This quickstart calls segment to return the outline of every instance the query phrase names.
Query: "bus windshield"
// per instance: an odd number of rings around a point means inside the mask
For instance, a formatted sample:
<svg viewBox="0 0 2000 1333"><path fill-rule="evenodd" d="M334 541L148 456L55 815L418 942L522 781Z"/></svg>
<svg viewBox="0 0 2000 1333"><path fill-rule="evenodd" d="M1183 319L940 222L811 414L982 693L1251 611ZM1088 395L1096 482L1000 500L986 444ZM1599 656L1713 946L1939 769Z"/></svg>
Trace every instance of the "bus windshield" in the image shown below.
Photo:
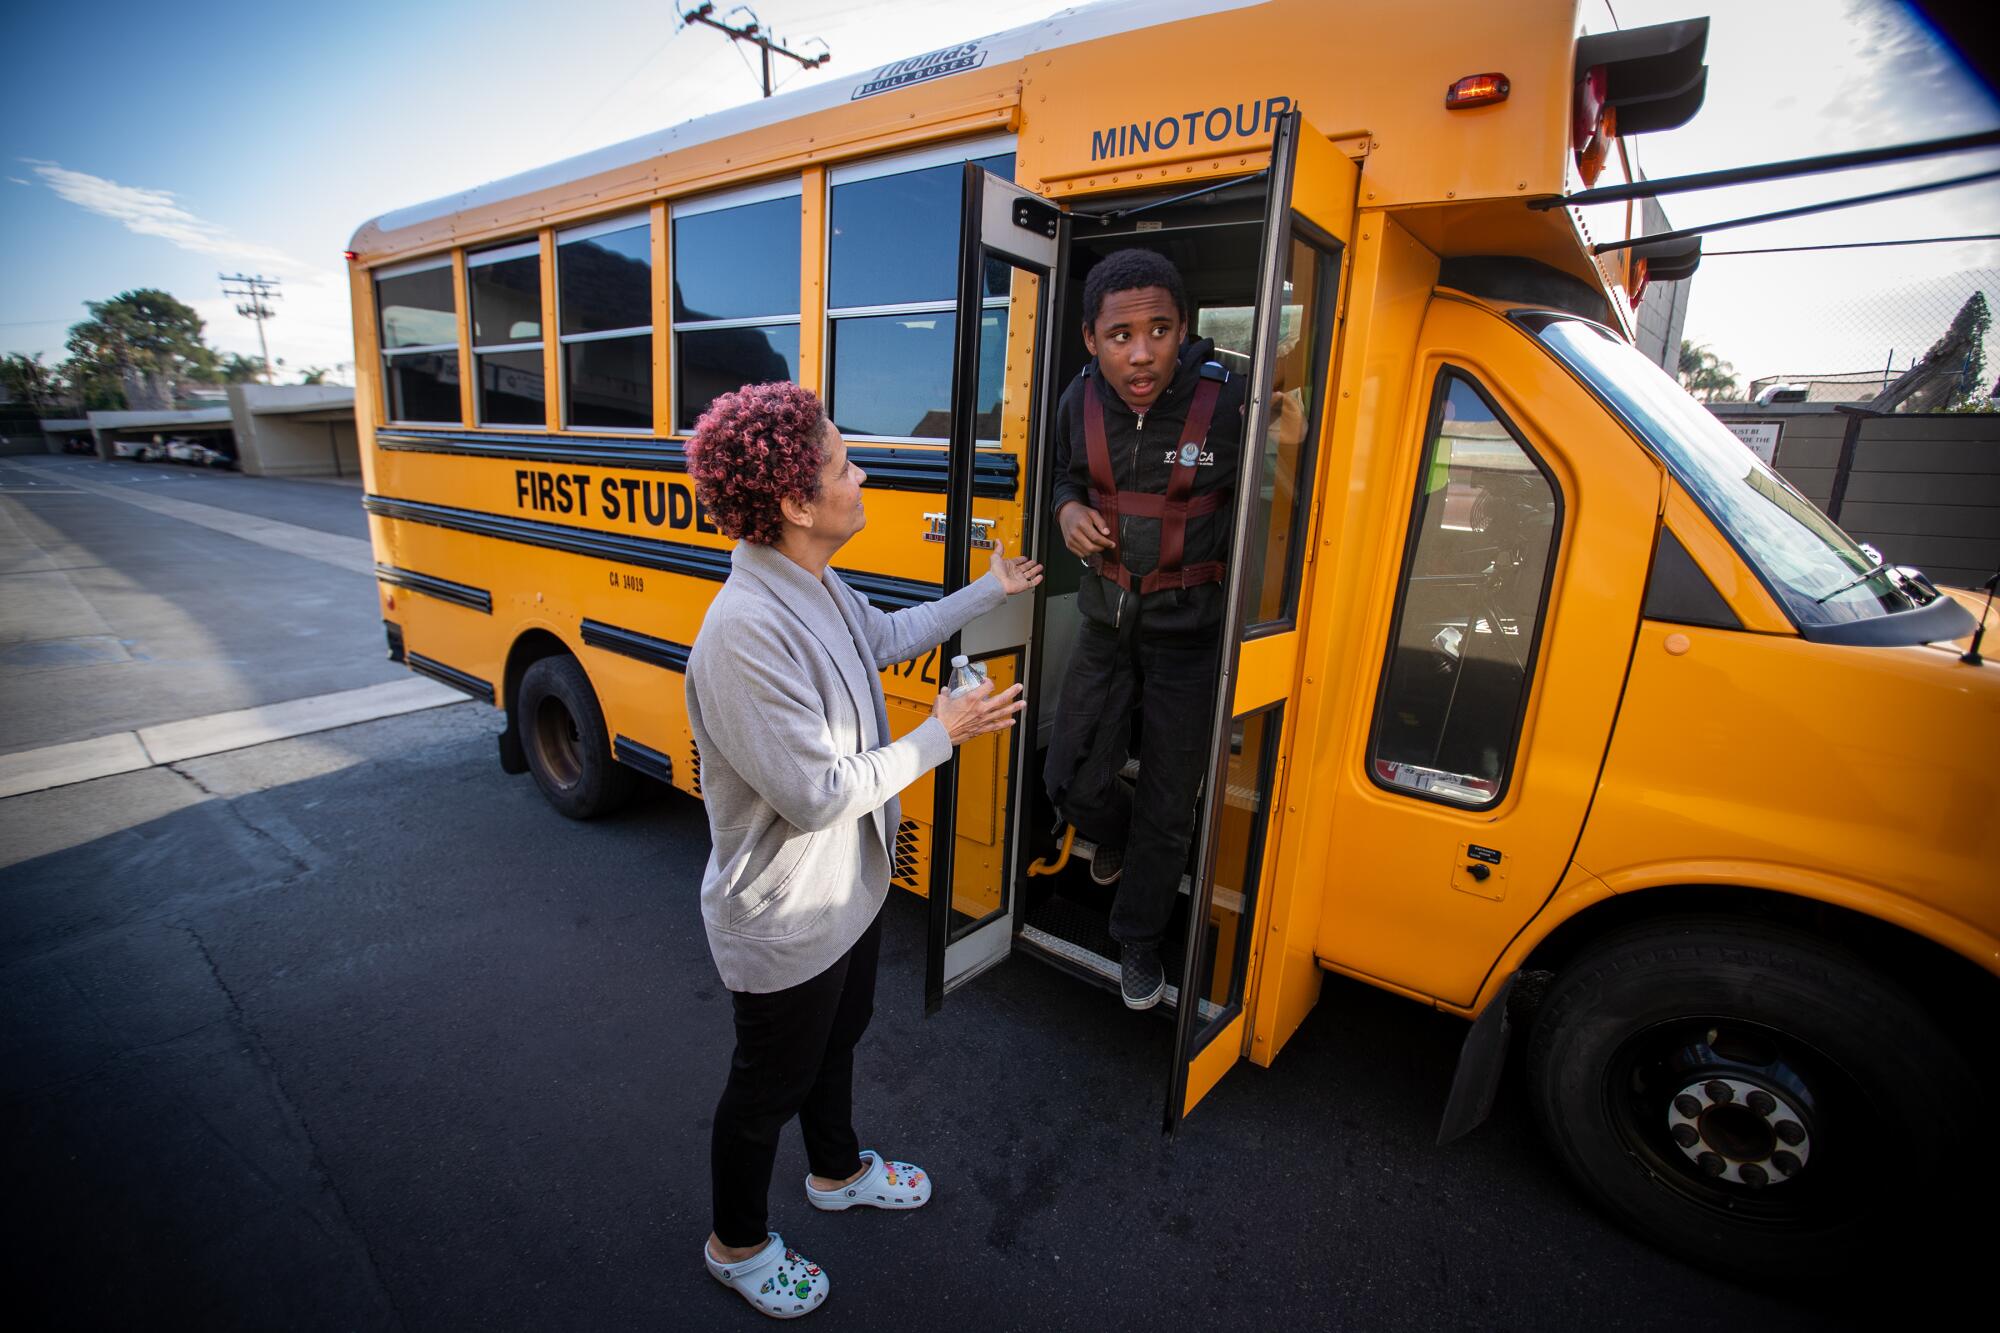
<svg viewBox="0 0 2000 1333"><path fill-rule="evenodd" d="M1595 324L1578 319L1541 316L1529 323L1539 338L1642 438L1757 570L1799 626L1818 626L1865 619L1923 605L1931 597L1850 538L1662 371L1631 346Z"/></svg>

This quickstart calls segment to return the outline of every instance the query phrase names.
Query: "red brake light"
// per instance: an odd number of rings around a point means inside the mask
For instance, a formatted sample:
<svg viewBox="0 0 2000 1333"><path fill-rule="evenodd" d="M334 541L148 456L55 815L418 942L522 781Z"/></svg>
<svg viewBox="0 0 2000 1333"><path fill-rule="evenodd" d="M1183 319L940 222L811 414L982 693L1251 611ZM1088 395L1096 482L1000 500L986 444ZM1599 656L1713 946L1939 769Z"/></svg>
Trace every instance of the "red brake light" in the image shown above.
<svg viewBox="0 0 2000 1333"><path fill-rule="evenodd" d="M1604 66L1594 66L1585 71L1575 86L1572 117L1572 143L1578 172L1586 188L1593 186L1601 173L1611 140L1616 134L1616 108L1607 105L1608 77Z"/></svg>
<svg viewBox="0 0 2000 1333"><path fill-rule="evenodd" d="M348 262L355 262L358 258L358 252L347 250L342 252L344 260Z"/></svg>
<svg viewBox="0 0 2000 1333"><path fill-rule="evenodd" d="M1586 146L1577 152L1576 157L1579 174L1586 188L1594 186L1602 171L1612 141L1616 136L1617 108L1606 107L1600 112L1595 133Z"/></svg>
<svg viewBox="0 0 2000 1333"><path fill-rule="evenodd" d="M1498 103L1506 100L1510 92L1510 82L1503 73L1485 73L1463 77L1452 84L1444 102L1447 109L1461 109Z"/></svg>
<svg viewBox="0 0 2000 1333"><path fill-rule="evenodd" d="M1576 84L1573 105L1572 128L1572 148L1579 152L1585 148L1595 131L1605 103L1608 81L1604 67L1598 66L1586 70Z"/></svg>

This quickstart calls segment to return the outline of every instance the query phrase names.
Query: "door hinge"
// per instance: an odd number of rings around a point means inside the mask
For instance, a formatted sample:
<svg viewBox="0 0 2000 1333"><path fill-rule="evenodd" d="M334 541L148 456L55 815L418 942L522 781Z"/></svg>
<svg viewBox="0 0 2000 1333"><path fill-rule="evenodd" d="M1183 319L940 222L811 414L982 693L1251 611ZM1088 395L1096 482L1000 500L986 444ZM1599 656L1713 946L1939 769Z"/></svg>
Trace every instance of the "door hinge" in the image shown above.
<svg viewBox="0 0 2000 1333"><path fill-rule="evenodd" d="M1011 218L1016 226L1052 238L1058 235L1061 213L1056 207L1036 198L1016 196Z"/></svg>

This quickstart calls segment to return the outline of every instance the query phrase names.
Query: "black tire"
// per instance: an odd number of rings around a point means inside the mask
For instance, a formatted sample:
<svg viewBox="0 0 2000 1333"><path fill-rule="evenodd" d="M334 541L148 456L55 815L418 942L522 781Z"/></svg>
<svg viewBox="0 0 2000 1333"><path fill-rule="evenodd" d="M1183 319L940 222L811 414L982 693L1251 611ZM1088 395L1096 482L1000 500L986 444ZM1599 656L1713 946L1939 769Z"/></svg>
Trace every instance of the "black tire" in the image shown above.
<svg viewBox="0 0 2000 1333"><path fill-rule="evenodd" d="M1845 1286L1917 1244L1976 1199L1975 1084L1965 1058L1907 993L1843 948L1784 926L1713 918L1679 918L1619 932L1596 944L1559 974L1535 1023L1526 1061L1531 1100L1547 1141L1585 1191L1634 1231L1705 1269L1759 1284Z"/></svg>
<svg viewBox="0 0 2000 1333"><path fill-rule="evenodd" d="M626 803L636 787L637 775L615 761L603 714L584 669L572 656L562 655L538 659L522 676L515 711L516 729L532 776L551 806L569 818L583 820L610 813Z"/></svg>

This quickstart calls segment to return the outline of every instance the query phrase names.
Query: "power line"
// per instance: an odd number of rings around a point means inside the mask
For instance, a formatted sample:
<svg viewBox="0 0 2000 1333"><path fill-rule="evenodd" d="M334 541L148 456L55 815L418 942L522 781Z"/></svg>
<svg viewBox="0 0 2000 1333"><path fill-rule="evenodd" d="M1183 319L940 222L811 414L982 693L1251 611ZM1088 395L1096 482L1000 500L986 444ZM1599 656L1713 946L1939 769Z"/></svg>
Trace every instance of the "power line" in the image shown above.
<svg viewBox="0 0 2000 1333"><path fill-rule="evenodd" d="M2000 240L2000 232L1982 234L1808 245L1801 245L1725 250L1704 251L1703 258L1732 255L1745 255L1807 251L1816 251Z"/></svg>
<svg viewBox="0 0 2000 1333"><path fill-rule="evenodd" d="M266 383L273 383L274 379L264 325L275 314L266 302L282 295L277 290L281 280L265 278L261 275L217 275L224 284L223 295L244 298L235 306L238 314L256 321L264 366ZM239 284L231 288L230 283Z"/></svg>
<svg viewBox="0 0 2000 1333"><path fill-rule="evenodd" d="M733 42L750 42L760 48L762 96L769 99L774 90L771 56L775 53L797 62L804 69L811 69L826 64L831 58L831 50L823 49L817 56L805 56L780 45L766 32L757 15L742 4L735 6L729 13L743 12L749 20L742 28L733 27L714 17L716 6L712 3L702 3L695 8L680 14L683 26L698 23L717 29L730 37Z"/></svg>

